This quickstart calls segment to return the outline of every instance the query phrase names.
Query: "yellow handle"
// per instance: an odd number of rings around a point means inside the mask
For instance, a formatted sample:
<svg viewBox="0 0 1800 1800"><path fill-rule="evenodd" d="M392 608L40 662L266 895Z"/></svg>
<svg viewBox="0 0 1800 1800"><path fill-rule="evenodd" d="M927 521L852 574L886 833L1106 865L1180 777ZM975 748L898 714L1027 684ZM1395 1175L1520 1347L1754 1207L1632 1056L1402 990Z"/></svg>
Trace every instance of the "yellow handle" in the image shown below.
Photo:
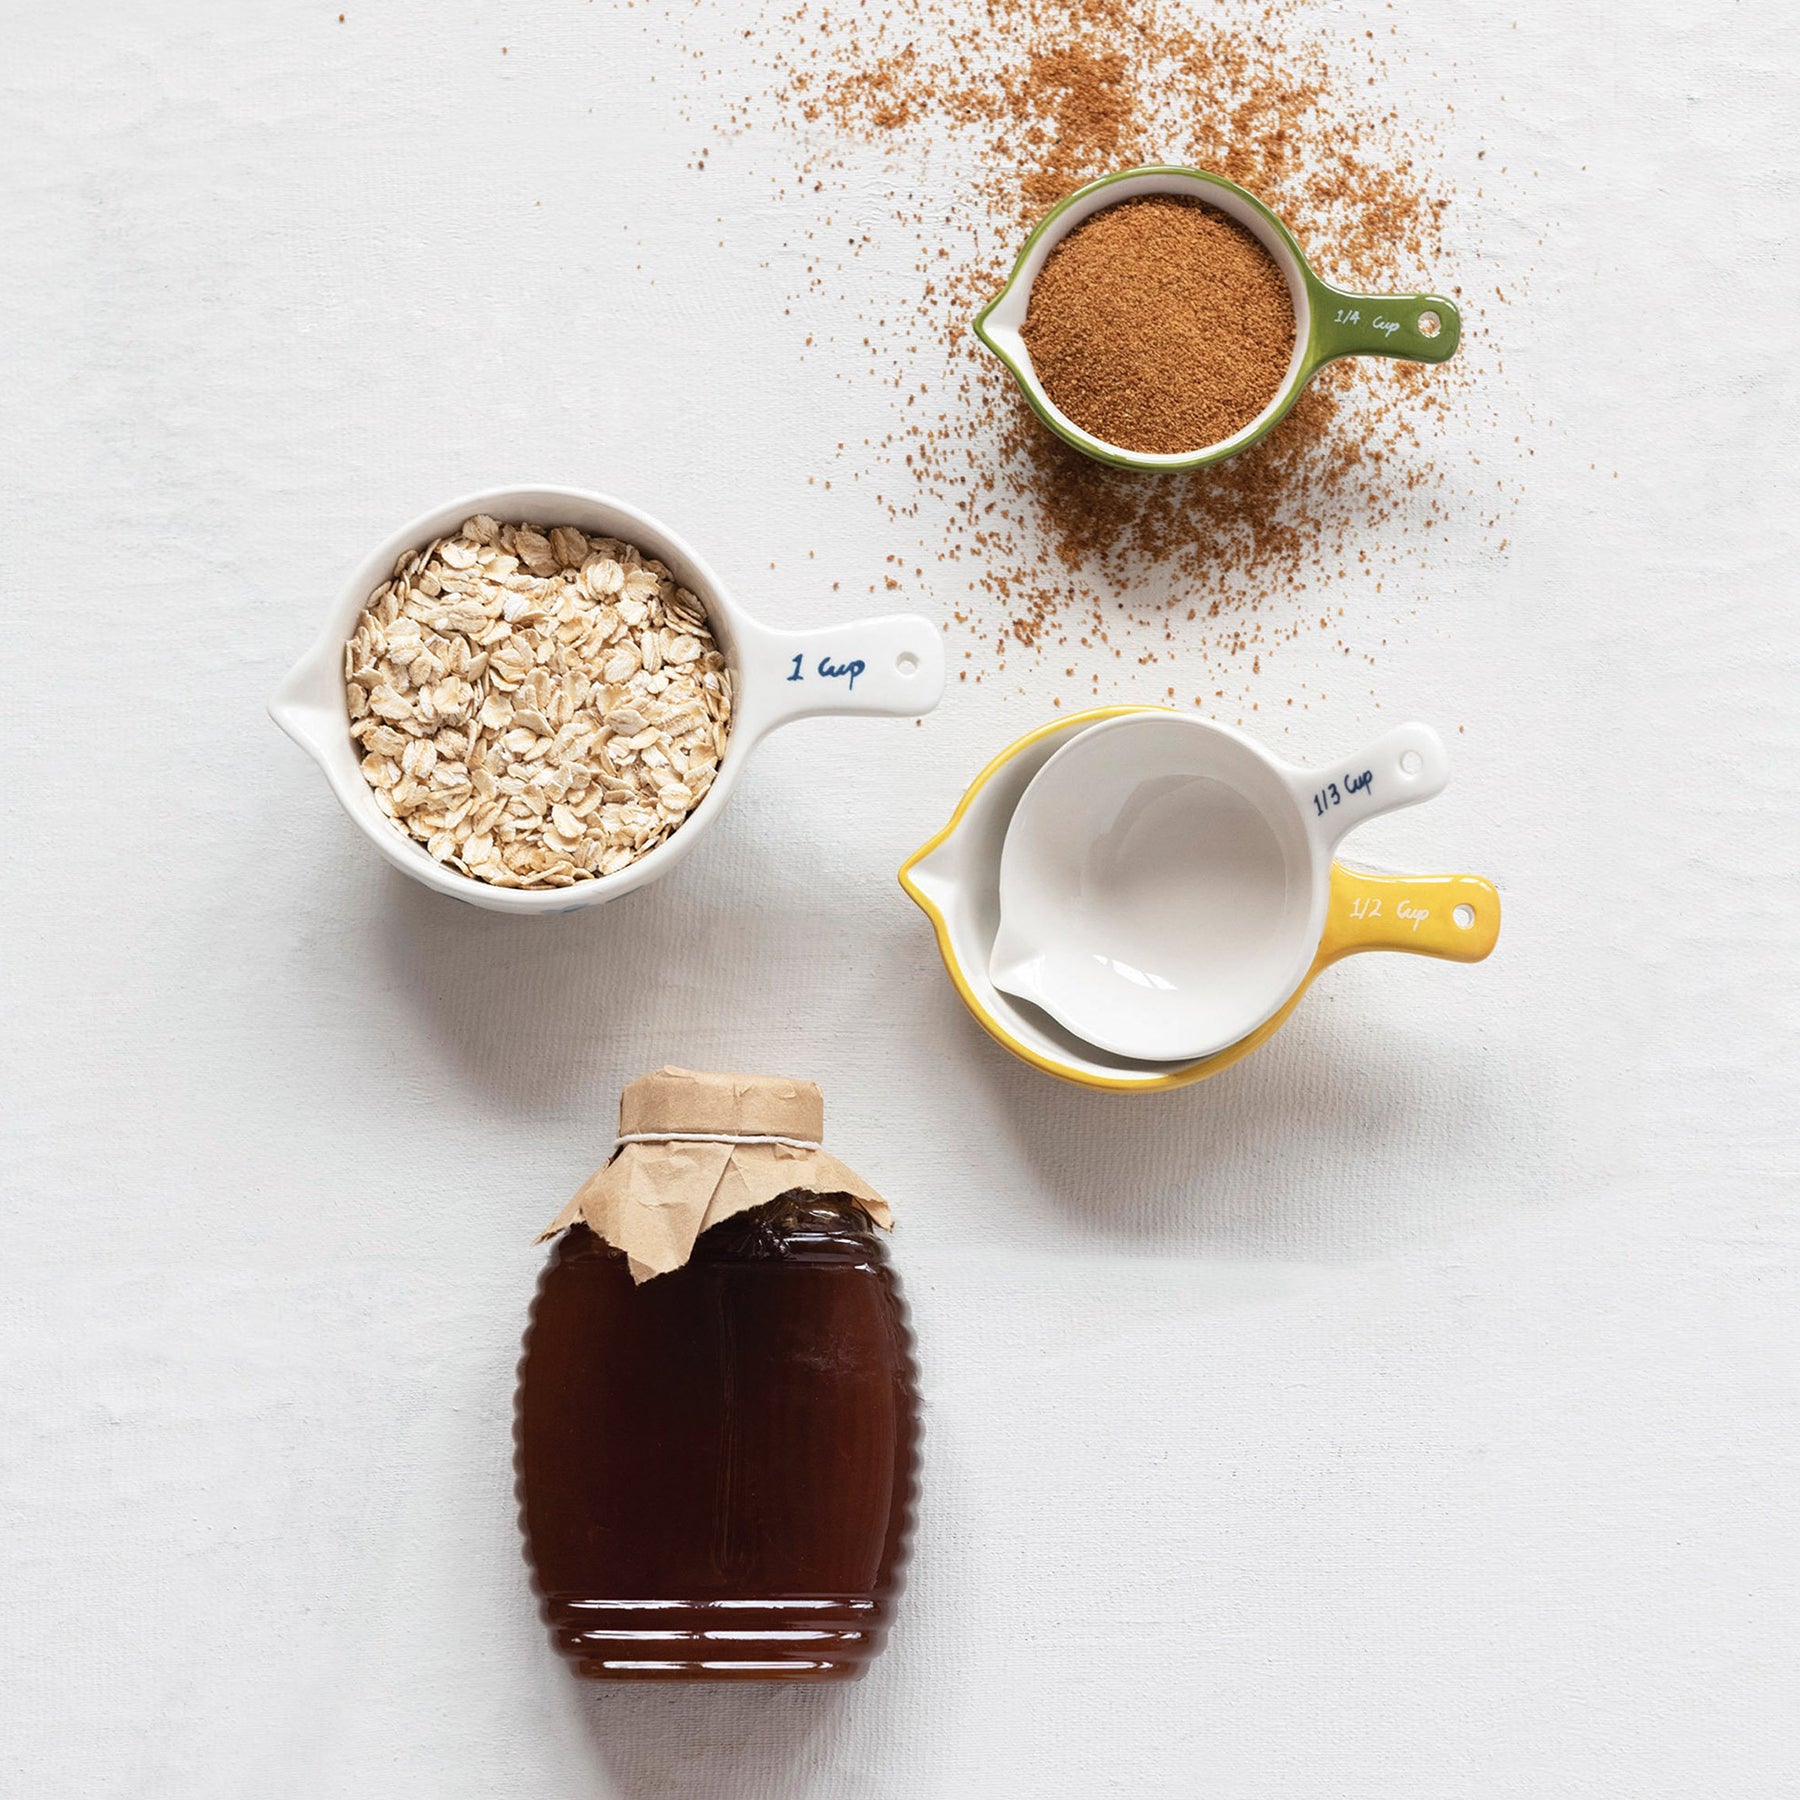
<svg viewBox="0 0 1800 1800"><path fill-rule="evenodd" d="M1385 875L1354 869L1337 862L1332 867L1328 916L1320 947L1321 964L1364 950L1393 950L1464 962L1482 961L1494 948L1500 929L1500 897L1492 883L1472 875Z"/></svg>

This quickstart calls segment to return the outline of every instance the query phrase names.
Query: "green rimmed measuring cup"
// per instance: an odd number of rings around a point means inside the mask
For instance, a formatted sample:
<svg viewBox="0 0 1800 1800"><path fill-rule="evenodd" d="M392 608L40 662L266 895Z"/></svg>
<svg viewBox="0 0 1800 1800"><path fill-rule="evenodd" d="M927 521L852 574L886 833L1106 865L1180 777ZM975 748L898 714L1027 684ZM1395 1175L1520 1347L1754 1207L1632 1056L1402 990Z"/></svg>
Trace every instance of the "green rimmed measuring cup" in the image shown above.
<svg viewBox="0 0 1800 1800"><path fill-rule="evenodd" d="M1001 292L975 318L975 334L1008 368L1034 411L1052 431L1092 458L1117 467L1148 472L1174 472L1223 461L1257 442L1286 414L1314 374L1327 363L1347 355L1371 354L1429 363L1448 361L1460 341L1460 315L1449 299L1433 294L1377 296L1341 291L1315 274L1287 226L1252 193L1223 177L1193 168L1154 165L1125 171L1093 181L1061 201L1030 233ZM1283 382L1263 411L1231 437L1198 449L1169 454L1135 453L1087 433L1053 403L1037 378L1023 335L1033 283L1049 256L1068 234L1101 209L1154 193L1200 200L1242 225L1260 241L1285 276L1295 317L1295 345Z"/></svg>

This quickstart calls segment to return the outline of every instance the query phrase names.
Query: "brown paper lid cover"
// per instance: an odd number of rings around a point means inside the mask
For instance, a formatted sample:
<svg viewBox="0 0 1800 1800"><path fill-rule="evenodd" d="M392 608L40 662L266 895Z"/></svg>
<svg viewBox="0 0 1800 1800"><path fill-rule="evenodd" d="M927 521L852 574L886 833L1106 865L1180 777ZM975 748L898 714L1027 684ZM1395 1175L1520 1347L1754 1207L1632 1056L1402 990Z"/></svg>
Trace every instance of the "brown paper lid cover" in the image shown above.
<svg viewBox="0 0 1800 1800"><path fill-rule="evenodd" d="M701 1231L794 1189L851 1195L879 1226L892 1226L891 1208L872 1187L822 1148L823 1098L815 1083L785 1078L692 1071L668 1065L627 1085L620 1098L618 1147L613 1158L586 1182L542 1236L548 1238L580 1221L627 1256L638 1281L683 1266Z"/></svg>

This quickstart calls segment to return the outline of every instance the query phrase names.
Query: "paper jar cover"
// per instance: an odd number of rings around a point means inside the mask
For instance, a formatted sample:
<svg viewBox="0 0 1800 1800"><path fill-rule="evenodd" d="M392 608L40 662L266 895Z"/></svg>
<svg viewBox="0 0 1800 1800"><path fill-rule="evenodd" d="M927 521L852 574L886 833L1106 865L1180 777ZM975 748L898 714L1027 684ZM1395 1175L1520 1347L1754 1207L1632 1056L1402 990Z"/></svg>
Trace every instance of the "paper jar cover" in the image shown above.
<svg viewBox="0 0 1800 1800"><path fill-rule="evenodd" d="M860 1176L821 1148L800 1148L796 1144L706 1141L718 1137L784 1138L818 1146L823 1136L823 1099L815 1083L782 1078L692 1071L668 1065L627 1085L619 1102L620 1140L646 1133L666 1134L666 1141L620 1143L613 1158L587 1180L538 1241L554 1236L580 1222L627 1256L638 1282L683 1266L702 1231L791 1190L848 1194L880 1227L892 1227L891 1207Z"/></svg>

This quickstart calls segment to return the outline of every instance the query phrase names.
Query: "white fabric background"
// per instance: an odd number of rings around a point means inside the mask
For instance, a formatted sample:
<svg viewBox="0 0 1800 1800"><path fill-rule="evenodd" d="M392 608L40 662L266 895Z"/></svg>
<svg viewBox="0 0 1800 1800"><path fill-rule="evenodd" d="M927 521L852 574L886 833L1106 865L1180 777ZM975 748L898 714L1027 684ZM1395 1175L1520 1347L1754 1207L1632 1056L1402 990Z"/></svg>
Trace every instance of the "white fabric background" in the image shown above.
<svg viewBox="0 0 1800 1800"><path fill-rule="evenodd" d="M804 369L767 141L713 151L683 34L727 48L730 10L434 3L100 5L0 6L0 527L5 1299L0 1317L0 1787L24 1800L546 1796L1222 1796L1232 1800L1767 1800L1800 1787L1792 1708L1797 1626L1796 739L1795 12L1769 3L1372 7L1412 59L1396 103L1456 97L1445 166L1487 194L1455 215L1465 282L1501 286L1504 378L1469 400L1467 434L1526 435L1507 550L1453 507L1416 605L1338 585L1361 642L1386 637L1363 696L1298 715L1279 746L1321 756L1408 715L1452 733L1450 792L1358 840L1373 860L1494 874L1509 908L1499 953L1479 970L1372 956L1332 973L1271 1048L1216 1083L1140 1104L1065 1089L1006 1059L964 1016L893 873L982 763L1068 684L1027 658L923 724L815 723L769 743L716 838L663 886L606 909L533 925L437 901L380 865L261 707L356 557L407 514L485 482L560 480L622 492L687 533L772 622L822 623L883 571L894 527L853 484L807 488L881 392ZM665 1059L818 1075L833 1147L895 1198L928 1402L924 1500L911 1586L888 1656L842 1692L586 1691L553 1660L529 1598L512 1516L509 1401L538 1228L607 1149L619 1082ZM1239 678L1274 704L1333 654L1324 635ZM850 205L887 219L880 159L861 153ZM861 264L903 302L914 278L900 242Z"/></svg>

